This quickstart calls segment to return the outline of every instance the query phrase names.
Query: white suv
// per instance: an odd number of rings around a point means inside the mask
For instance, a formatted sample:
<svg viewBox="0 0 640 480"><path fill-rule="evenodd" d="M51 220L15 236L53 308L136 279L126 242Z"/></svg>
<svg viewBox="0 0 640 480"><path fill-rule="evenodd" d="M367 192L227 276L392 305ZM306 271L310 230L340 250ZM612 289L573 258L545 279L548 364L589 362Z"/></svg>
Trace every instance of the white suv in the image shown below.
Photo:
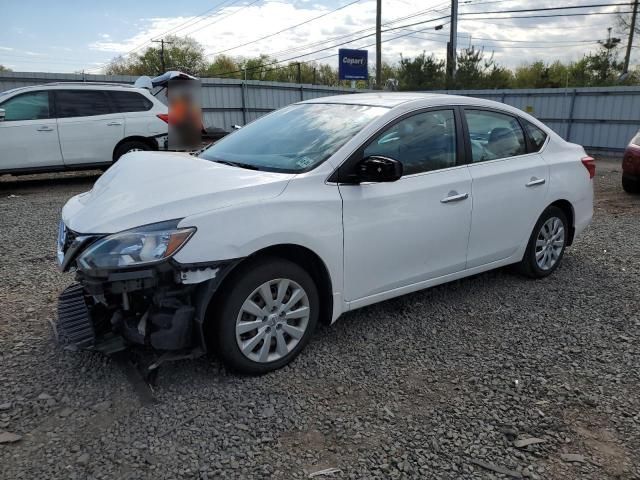
<svg viewBox="0 0 640 480"><path fill-rule="evenodd" d="M0 93L0 173L29 173L102 167L107 166L129 151L164 149L168 132L168 108L147 90L118 84L78 83L67 82L47 84L14 89Z"/></svg>

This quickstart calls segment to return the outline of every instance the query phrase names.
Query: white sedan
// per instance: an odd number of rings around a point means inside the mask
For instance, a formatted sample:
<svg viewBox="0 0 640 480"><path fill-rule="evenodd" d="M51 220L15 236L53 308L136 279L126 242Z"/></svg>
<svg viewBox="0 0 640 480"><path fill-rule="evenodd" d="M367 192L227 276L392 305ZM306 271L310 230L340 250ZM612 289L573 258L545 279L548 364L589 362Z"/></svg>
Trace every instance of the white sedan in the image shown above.
<svg viewBox="0 0 640 480"><path fill-rule="evenodd" d="M229 367L241 372L260 373L279 368L291 361L307 343L318 321L334 322L344 312L512 263L529 277L543 278L558 268L566 249L591 221L595 164L582 147L565 141L538 120L520 110L491 101L436 94L370 93L320 98L295 104L263 117L217 142L198 157L142 151L126 155L99 179L92 190L71 199L63 209L58 254L63 269L76 269L78 282L60 295L58 329L61 340L97 350L112 348L114 335L123 338L123 346L148 344L157 351L170 351L172 359L215 351Z"/></svg>

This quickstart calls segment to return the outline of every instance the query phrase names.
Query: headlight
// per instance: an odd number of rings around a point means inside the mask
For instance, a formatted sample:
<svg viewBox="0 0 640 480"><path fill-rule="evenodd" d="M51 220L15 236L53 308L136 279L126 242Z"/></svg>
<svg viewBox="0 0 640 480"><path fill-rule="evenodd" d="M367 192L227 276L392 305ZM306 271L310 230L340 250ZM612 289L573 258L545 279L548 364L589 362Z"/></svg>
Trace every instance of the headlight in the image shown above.
<svg viewBox="0 0 640 480"><path fill-rule="evenodd" d="M167 259L177 252L188 240L192 236L196 229L192 227L179 229L176 227L179 220L172 221L149 225L107 236L96 242L84 251L78 259L78 263L82 269L106 269L123 268L155 263Z"/></svg>

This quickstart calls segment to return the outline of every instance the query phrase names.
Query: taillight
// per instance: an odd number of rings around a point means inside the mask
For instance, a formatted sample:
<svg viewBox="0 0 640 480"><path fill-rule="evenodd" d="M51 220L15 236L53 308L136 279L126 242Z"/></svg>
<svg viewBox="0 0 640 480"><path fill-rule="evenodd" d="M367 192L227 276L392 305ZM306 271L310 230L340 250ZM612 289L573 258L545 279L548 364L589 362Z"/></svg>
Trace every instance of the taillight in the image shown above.
<svg viewBox="0 0 640 480"><path fill-rule="evenodd" d="M586 156L581 159L582 163L585 167L588 170L590 179L593 179L595 175L596 171L595 159L589 156Z"/></svg>
<svg viewBox="0 0 640 480"><path fill-rule="evenodd" d="M168 123L169 119L169 115L167 114L157 114L157 117L162 120L166 123Z"/></svg>

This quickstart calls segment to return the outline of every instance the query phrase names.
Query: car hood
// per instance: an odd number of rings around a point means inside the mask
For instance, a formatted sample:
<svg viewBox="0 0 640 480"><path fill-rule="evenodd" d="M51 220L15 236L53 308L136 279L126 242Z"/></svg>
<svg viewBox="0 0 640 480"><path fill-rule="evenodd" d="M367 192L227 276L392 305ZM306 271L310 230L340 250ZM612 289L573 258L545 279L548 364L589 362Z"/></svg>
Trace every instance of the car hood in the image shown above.
<svg viewBox="0 0 640 480"><path fill-rule="evenodd" d="M62 218L69 229L81 233L112 233L148 224L187 216L249 202L260 202L277 196L283 192L288 182L295 175L250 170L221 164L180 153L158 152L133 152L124 156L101 176L90 191L78 195L69 200L63 209Z"/></svg>

